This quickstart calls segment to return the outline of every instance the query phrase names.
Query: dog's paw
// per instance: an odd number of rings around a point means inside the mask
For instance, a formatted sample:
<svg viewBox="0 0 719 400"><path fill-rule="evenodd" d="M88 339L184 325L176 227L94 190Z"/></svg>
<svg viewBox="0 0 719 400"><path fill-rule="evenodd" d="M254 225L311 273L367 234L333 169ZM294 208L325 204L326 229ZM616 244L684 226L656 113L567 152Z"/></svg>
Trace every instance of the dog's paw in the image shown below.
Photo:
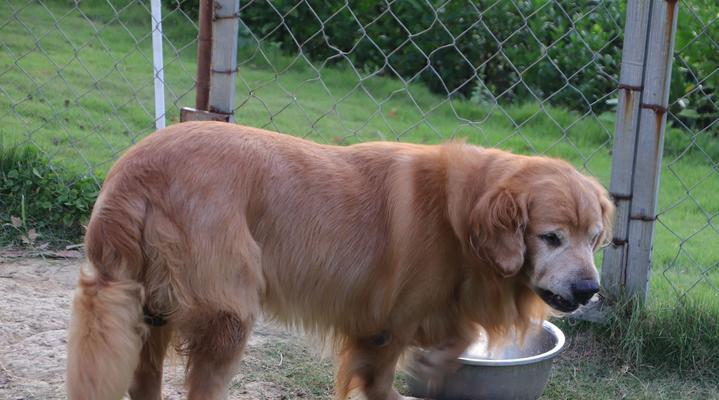
<svg viewBox="0 0 719 400"><path fill-rule="evenodd" d="M431 382L437 383L441 382L446 375L454 372L459 368L460 364L458 361L456 352L446 348L434 348L431 349L415 351L412 360L409 364L408 372L413 375L427 380Z"/></svg>
<svg viewBox="0 0 719 400"><path fill-rule="evenodd" d="M348 395L345 400L367 400L367 397L358 389L353 389Z"/></svg>
<svg viewBox="0 0 719 400"><path fill-rule="evenodd" d="M399 393L394 390L393 389L387 397L388 400L424 400L419 398L400 395ZM353 390L348 396L345 400L367 400L367 397L359 390Z"/></svg>

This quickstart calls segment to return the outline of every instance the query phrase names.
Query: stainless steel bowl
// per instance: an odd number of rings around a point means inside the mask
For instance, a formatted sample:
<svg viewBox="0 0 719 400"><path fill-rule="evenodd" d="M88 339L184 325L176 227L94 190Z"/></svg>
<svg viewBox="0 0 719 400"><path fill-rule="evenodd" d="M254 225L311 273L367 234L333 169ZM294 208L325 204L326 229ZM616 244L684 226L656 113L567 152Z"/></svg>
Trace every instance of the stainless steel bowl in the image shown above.
<svg viewBox="0 0 719 400"><path fill-rule="evenodd" d="M414 375L407 378L411 396L441 400L523 400L538 399L543 392L549 377L553 359L560 354L565 344L565 337L562 331L552 323L544 320L542 329L531 330L526 338L523 346L514 341L497 352L489 353L484 342L478 341L459 359L461 366L456 372L447 375L438 386L429 387L426 377Z"/></svg>

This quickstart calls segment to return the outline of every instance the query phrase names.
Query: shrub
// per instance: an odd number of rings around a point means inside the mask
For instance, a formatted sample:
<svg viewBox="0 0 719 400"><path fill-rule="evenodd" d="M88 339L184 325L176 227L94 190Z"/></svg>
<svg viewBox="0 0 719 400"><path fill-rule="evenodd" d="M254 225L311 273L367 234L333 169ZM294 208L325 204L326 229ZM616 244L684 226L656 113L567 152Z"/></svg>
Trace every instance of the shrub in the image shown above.
<svg viewBox="0 0 719 400"><path fill-rule="evenodd" d="M12 224L16 229L4 230L1 241L17 242L20 237L19 232L24 234L32 228L39 233L44 241L57 242L59 238L69 241L79 240L83 233L83 223L87 220L98 193L97 185L92 177L74 175L58 167L51 167L46 157L33 148L0 148L0 218L5 221L15 220Z"/></svg>
<svg viewBox="0 0 719 400"><path fill-rule="evenodd" d="M617 1L580 0L575 2L563 2L547 0L496 1L492 0L469 1L411 0L390 3L382 2L355 1L348 7L344 0L331 0L323 2L298 2L294 0L255 0L242 3L242 19L247 28L264 43L278 43L284 52L292 55L300 53L319 63L341 63L347 60L364 73L386 74L407 81L421 81L433 91L445 95L461 95L482 103L507 103L544 101L582 112L592 109L597 114L614 107L606 96L614 95L618 83L625 18L625 3ZM716 71L719 60L716 43L710 39L719 35L719 24L713 22L719 12L719 6L714 0L697 0L691 4L681 4L676 41L678 55L675 61L672 81L673 123L715 137L719 134L718 88L719 76ZM198 0L184 0L181 4L189 7ZM693 141L690 134L681 141Z"/></svg>
<svg viewBox="0 0 719 400"><path fill-rule="evenodd" d="M563 4L546 0L524 0L515 2L477 1L427 1L409 0L395 3L356 1L348 8L342 0L319 2L273 1L262 0L243 3L242 20L252 32L264 42L274 41L279 43L285 52L295 54L300 52L319 62L339 63L348 58L354 66L364 71L388 74L407 81L421 80L433 91L443 94L470 96L480 79L500 102L533 100L550 98L552 103L584 111L590 107L601 110L608 108L602 97L615 90L621 52L623 9L619 2L603 2L600 7L595 0L584 0ZM180 3L189 10L194 0Z"/></svg>
<svg viewBox="0 0 719 400"><path fill-rule="evenodd" d="M678 25L675 42L676 55L672 72L671 97L672 111L678 120L675 125L688 127L697 130L707 129L706 136L719 136L719 110L717 106L719 102L719 72L717 68L719 64L719 51L716 38L719 38L719 26L716 22L719 14L719 4L714 0L693 0L692 2L684 3L679 7Z"/></svg>
<svg viewBox="0 0 719 400"><path fill-rule="evenodd" d="M542 0L497 1L493 0L408 0L392 2L330 0L319 2L288 0L249 0L240 2L243 26L263 41L263 45L278 43L283 52L290 54L302 53L315 62L337 64L347 59L362 72L386 74L409 81L420 80L435 92L471 97L480 93L481 102L498 97L500 103L544 100L576 110L601 112L610 108L606 98L617 86L622 46L625 2L613 0L580 0L573 2ZM710 39L719 35L719 24L714 23L719 7L715 0L696 0L680 5L679 24L676 37L676 48L679 52L674 64L672 84L673 124L699 130L709 127L708 134L719 135L719 124L711 125L719 118L718 103L719 74L715 73L719 58L715 42ZM199 0L164 0L166 34L174 40L191 42L198 33L182 14L197 22ZM79 5L86 14L105 22L114 21L117 17L105 0L52 0L57 2ZM121 21L148 24L147 7L137 0L118 0L114 8L121 10ZM245 44L253 42L245 28L243 35Z"/></svg>

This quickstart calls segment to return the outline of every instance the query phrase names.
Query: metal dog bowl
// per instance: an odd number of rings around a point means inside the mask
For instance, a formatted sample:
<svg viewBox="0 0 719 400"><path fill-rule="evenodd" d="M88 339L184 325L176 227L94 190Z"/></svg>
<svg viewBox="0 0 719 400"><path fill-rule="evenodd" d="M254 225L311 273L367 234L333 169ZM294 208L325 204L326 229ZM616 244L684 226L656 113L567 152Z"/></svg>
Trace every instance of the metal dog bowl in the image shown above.
<svg viewBox="0 0 719 400"><path fill-rule="evenodd" d="M529 330L523 346L515 341L489 355L486 342L480 340L471 346L459 359L461 366L456 372L446 375L442 382L436 385L429 385L426 377L414 375L407 378L411 396L441 400L524 400L537 399L541 396L548 381L553 359L561 352L565 344L565 337L562 331L552 323L544 320L542 329Z"/></svg>

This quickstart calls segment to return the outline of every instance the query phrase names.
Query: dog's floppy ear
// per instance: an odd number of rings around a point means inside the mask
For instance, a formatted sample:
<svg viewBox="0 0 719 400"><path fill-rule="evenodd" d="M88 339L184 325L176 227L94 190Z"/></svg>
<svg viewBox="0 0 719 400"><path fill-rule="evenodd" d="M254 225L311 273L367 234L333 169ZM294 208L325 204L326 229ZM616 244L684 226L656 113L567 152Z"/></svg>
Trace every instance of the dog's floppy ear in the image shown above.
<svg viewBox="0 0 719 400"><path fill-rule="evenodd" d="M615 210L615 206L610 197L606 189L596 180L592 179L592 182L598 197L602 215L603 230L599 239L595 244L594 251L598 250L601 247L608 245L612 240L612 231L614 220Z"/></svg>
<svg viewBox="0 0 719 400"><path fill-rule="evenodd" d="M477 203L470 216L470 246L472 250L478 257L488 259L497 267L500 274L505 277L509 277L518 273L524 263L524 257L526 246L524 239L524 230L528 222L527 195L522 193L514 193L506 188L499 188L484 194Z"/></svg>

